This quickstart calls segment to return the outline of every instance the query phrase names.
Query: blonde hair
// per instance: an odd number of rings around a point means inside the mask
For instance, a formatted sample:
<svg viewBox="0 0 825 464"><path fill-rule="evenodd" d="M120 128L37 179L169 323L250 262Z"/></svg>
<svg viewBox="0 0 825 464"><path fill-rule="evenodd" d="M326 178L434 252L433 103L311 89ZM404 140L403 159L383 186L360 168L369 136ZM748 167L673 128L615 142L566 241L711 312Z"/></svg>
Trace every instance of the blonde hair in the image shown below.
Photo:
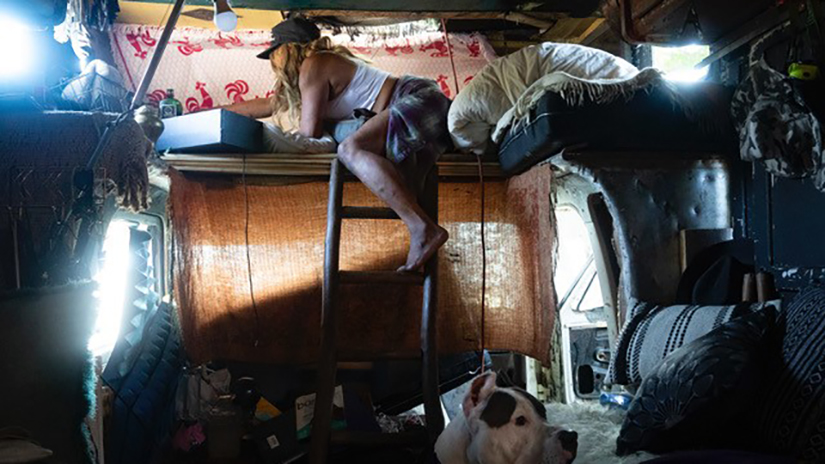
<svg viewBox="0 0 825 464"><path fill-rule="evenodd" d="M301 107L301 95L299 85L299 79L300 69L305 59L319 52L331 52L352 59L357 59L350 50L343 46L333 44L329 37L322 37L308 43L290 43L282 45L275 51L270 54L270 63L274 74L273 93L271 100L271 105L273 112L273 116L278 124L277 118L285 115L293 126L297 127L300 123ZM276 63L276 53L285 54L283 67Z"/></svg>

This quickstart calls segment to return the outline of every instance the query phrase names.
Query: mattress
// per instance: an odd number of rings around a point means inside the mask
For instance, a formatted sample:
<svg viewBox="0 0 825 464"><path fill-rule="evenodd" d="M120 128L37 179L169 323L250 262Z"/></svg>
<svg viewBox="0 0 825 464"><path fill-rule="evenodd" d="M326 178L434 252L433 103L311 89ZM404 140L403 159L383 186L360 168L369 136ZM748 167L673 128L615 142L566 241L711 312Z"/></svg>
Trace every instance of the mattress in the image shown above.
<svg viewBox="0 0 825 464"><path fill-rule="evenodd" d="M719 118L712 124L700 124L696 118L688 118L682 108L674 104L671 94L660 88L654 88L648 91L639 91L627 99L621 98L607 104L587 103L580 106L569 106L557 93L547 93L539 102L524 123L514 125L499 146L498 155L503 171L508 174L517 174L567 149L608 151L719 152L736 152L736 139L728 117ZM730 91L713 83L680 87L679 91L705 114L728 114Z"/></svg>

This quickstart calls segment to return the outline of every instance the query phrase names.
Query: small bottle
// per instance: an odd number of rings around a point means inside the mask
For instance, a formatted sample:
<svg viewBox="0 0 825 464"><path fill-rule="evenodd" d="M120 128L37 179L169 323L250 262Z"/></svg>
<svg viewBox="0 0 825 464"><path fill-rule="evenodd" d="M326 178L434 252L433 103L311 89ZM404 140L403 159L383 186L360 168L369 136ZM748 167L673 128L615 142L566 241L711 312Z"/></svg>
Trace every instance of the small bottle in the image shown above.
<svg viewBox="0 0 825 464"><path fill-rule="evenodd" d="M167 97L159 103L160 116L164 119L182 115L183 109L181 102L175 99L173 89L167 89Z"/></svg>
<svg viewBox="0 0 825 464"><path fill-rule="evenodd" d="M616 409L627 410L634 397L626 392L613 392L603 391L600 395L600 404L607 407L609 409Z"/></svg>

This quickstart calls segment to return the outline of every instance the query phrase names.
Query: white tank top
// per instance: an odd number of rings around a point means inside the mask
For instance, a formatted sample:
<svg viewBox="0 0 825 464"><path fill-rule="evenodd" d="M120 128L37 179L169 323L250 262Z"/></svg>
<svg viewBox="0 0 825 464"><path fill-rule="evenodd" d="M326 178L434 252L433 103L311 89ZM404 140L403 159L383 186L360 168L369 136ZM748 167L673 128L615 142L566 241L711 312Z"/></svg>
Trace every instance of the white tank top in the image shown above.
<svg viewBox="0 0 825 464"><path fill-rule="evenodd" d="M337 120L349 119L353 117L353 110L361 108L372 109L386 79L390 77L390 73L376 68L359 61L353 61L357 67L352 79L339 96L329 102L326 113L326 119Z"/></svg>

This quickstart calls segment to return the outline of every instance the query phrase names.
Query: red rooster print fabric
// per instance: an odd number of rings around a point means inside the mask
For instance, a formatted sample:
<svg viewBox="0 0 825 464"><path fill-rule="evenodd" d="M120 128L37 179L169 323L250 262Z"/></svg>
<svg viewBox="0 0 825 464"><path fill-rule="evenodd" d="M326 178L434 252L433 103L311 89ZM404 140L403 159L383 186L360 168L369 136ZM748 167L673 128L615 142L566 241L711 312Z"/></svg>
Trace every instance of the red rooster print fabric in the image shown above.
<svg viewBox="0 0 825 464"><path fill-rule="evenodd" d="M166 97L166 89L174 89L176 98L182 102L186 113L271 95L272 74L268 62L254 56L269 45L269 30L243 30L230 33L198 28L180 28L175 30L147 95L147 100L159 101ZM449 98L453 98L495 55L491 47L484 37L478 34L450 34L446 36L440 32L424 32L390 39L361 33L356 38L342 33L331 37L335 43L346 46L357 56L369 61L372 65L398 76L407 74L434 79ZM125 77L127 87L135 89L154 51L162 31L160 27L126 24L115 24L111 31L111 41L117 65Z"/></svg>

